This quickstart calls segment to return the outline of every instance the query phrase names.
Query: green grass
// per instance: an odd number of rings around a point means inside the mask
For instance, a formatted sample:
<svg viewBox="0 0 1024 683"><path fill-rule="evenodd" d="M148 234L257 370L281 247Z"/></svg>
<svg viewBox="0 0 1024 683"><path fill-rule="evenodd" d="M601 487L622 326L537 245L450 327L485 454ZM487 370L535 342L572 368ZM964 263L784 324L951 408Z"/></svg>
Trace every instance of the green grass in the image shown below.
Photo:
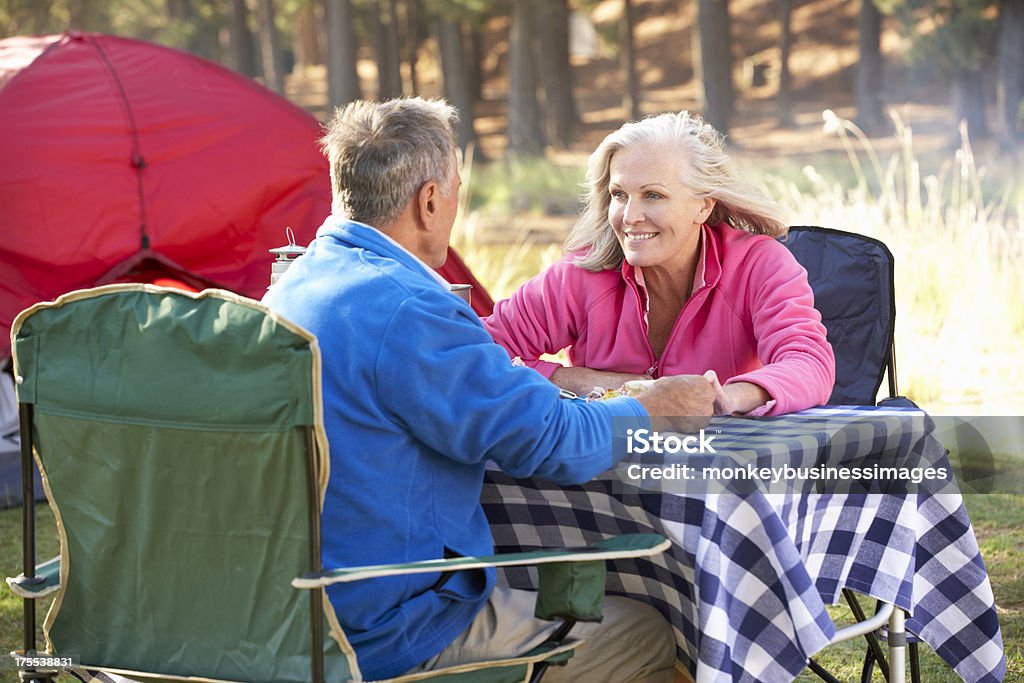
<svg viewBox="0 0 1024 683"><path fill-rule="evenodd" d="M0 577L16 576L22 572L22 508L0 510ZM0 587L0 655L6 657L6 653L23 649L22 599L14 595L4 582ZM37 541L37 558L41 560L51 558L59 553L59 545L54 518L47 504L36 505ZM37 607L37 647L42 649L44 645L41 634L41 626L52 599L46 598ZM0 683L13 683L18 680L15 672L9 669L0 669ZM61 680L73 680L63 676Z"/></svg>
<svg viewBox="0 0 1024 683"><path fill-rule="evenodd" d="M995 598L1008 666L1006 681L1024 680L1024 494L973 494L965 497L965 503L984 558ZM815 659L842 680L859 680L861 659L863 655L863 639L856 639L825 650ZM919 646L921 655L922 680L928 683L959 683L961 678L924 643ZM839 626L850 622L849 609L836 606L829 611ZM821 680L806 670L797 680L803 683ZM877 668L872 681L884 681ZM870 609L869 601L861 601Z"/></svg>
<svg viewBox="0 0 1024 683"><path fill-rule="evenodd" d="M552 163L542 159L513 162L498 162L476 166L473 170L474 177L470 191L468 208L472 211L503 214L575 215L579 205L579 197L583 190L584 170L580 165L568 166Z"/></svg>
<svg viewBox="0 0 1024 683"><path fill-rule="evenodd" d="M965 501L987 566L995 597L1008 661L1007 681L1024 680L1024 494L974 494L966 497ZM8 577L20 573L21 514L19 509L0 511L0 548L4 549L0 563L0 573ZM826 650L816 659L843 680L858 680L863 640L855 640ZM0 593L0 651L5 652L21 648L21 601L4 588ZM53 516L46 505L37 506L39 554L40 558L51 557L59 550ZM926 646L921 644L923 681L930 683L956 683L960 678ZM848 620L849 610L842 608L829 608L840 626ZM14 683L17 679L13 671L0 669L0 683ZM819 680L806 670L797 680L806 683ZM41 625L49 600L37 613ZM873 680L883 681L877 671Z"/></svg>

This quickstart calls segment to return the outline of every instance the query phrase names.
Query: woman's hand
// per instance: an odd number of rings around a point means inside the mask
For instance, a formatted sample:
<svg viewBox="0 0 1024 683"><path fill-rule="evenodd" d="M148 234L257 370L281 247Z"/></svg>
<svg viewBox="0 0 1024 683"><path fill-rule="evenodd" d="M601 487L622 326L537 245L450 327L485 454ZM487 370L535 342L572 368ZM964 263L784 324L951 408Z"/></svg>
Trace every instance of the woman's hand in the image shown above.
<svg viewBox="0 0 1024 683"><path fill-rule="evenodd" d="M740 415L745 414L767 403L771 398L767 391L758 385L747 382L739 382L723 386L718 379L715 371L709 370L703 375L711 385L715 393L714 404L714 415Z"/></svg>
<svg viewBox="0 0 1024 683"><path fill-rule="evenodd" d="M607 389L619 389L625 382L637 380L651 380L649 376L640 374L622 373L603 371L582 367L563 367L557 369L550 377L550 381L562 388L581 396L588 394L596 387Z"/></svg>

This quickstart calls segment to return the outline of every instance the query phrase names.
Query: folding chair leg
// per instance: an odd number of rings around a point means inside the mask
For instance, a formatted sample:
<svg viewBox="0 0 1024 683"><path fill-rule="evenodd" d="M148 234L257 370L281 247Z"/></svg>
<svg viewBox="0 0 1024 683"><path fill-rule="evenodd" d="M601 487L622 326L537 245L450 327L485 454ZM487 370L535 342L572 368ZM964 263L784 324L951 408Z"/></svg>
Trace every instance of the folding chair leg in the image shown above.
<svg viewBox="0 0 1024 683"><path fill-rule="evenodd" d="M909 643L909 653L911 676L912 683L921 683L921 677L918 642L914 641Z"/></svg>
<svg viewBox="0 0 1024 683"><path fill-rule="evenodd" d="M568 635L572 628L576 623L575 619L566 618L561 625L545 642L557 645L561 643ZM546 662L541 662L535 669L529 683L539 683L550 665Z"/></svg>
<svg viewBox="0 0 1024 683"><path fill-rule="evenodd" d="M812 658L808 662L808 668L826 683L843 683L840 680L819 664Z"/></svg>
<svg viewBox="0 0 1024 683"><path fill-rule="evenodd" d="M19 579L23 585L38 584L43 579L36 577L35 572L36 557L35 536L35 502L34 481L35 467L33 457L32 422L33 410L32 404L19 403L19 424L21 439L21 455L23 495L23 572ZM36 626L36 600L32 598L23 598L23 640L25 654L35 654ZM57 675L56 671L28 671L19 671L19 680L29 682L52 682Z"/></svg>
<svg viewBox="0 0 1024 683"><path fill-rule="evenodd" d="M911 676L912 683L921 683L918 642L908 642L905 626L906 613L896 607L889 618L888 629L888 646L889 652L888 665L882 648L874 632L864 634L869 646L864 658L860 679L861 683L871 683L875 663L878 662L880 671L888 683L906 683L906 671L907 647L909 643ZM856 620L861 622L865 621L865 614L855 594L844 589L844 596L849 604ZM808 668L826 683L842 683L815 661L811 659L808 664ZM881 608L883 603L879 602L877 607Z"/></svg>
<svg viewBox="0 0 1024 683"><path fill-rule="evenodd" d="M869 683L873 672L874 663L877 662L885 680L889 682L887 662L881 646L875 633L873 632L864 635L868 647L862 667L861 683ZM852 611L855 621L862 622L866 620L866 615L855 593L848 589L843 589L843 594ZM883 603L879 602L876 605L876 613Z"/></svg>
<svg viewBox="0 0 1024 683"><path fill-rule="evenodd" d="M872 679L876 660L873 652L870 648L866 651L862 667L860 681L860 683L872 683ZM880 669L883 674L883 677L888 675L887 667L883 664Z"/></svg>
<svg viewBox="0 0 1024 683"><path fill-rule="evenodd" d="M906 647L905 614L901 609L897 608L893 612L889 622L888 635L888 640L890 672L889 683L905 683L906 671Z"/></svg>
<svg viewBox="0 0 1024 683"><path fill-rule="evenodd" d="M23 580L30 583L35 580L35 521L33 444L31 436L33 409L32 404L19 404L20 450L22 471L23 501L22 529L23 537ZM23 645L26 654L35 651L36 624L35 599L23 598Z"/></svg>

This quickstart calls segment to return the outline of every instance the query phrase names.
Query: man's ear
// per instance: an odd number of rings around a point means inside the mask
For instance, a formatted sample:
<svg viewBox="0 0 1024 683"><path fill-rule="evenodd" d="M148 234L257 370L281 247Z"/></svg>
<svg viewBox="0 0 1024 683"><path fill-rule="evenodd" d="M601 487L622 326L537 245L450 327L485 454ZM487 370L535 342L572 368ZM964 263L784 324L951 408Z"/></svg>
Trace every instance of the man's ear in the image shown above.
<svg viewBox="0 0 1024 683"><path fill-rule="evenodd" d="M419 221L425 225L431 223L436 216L439 208L438 202L440 197L440 188L435 180L429 180L422 185L416 194L416 204Z"/></svg>

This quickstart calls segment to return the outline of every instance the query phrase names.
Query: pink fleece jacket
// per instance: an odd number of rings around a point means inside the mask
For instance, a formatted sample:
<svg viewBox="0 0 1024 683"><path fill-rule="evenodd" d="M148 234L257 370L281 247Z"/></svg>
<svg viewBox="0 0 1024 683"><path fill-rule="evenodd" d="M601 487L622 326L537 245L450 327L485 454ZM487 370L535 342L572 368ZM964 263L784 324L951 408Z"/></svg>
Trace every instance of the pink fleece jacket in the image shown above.
<svg viewBox="0 0 1024 683"><path fill-rule="evenodd" d="M549 377L559 365L539 359L541 355L567 349L571 364L592 369L652 375L700 374L711 368L724 384L745 381L762 386L773 399L764 408L767 415L787 413L826 403L834 384L835 360L803 269L782 243L723 225L703 228L703 285L696 289L678 316L661 357L656 358L649 344L642 297L632 267L625 262L621 269L592 273L573 265L574 255L569 255L522 286L511 298L496 303L494 313L483 321L491 336L511 354Z"/></svg>

